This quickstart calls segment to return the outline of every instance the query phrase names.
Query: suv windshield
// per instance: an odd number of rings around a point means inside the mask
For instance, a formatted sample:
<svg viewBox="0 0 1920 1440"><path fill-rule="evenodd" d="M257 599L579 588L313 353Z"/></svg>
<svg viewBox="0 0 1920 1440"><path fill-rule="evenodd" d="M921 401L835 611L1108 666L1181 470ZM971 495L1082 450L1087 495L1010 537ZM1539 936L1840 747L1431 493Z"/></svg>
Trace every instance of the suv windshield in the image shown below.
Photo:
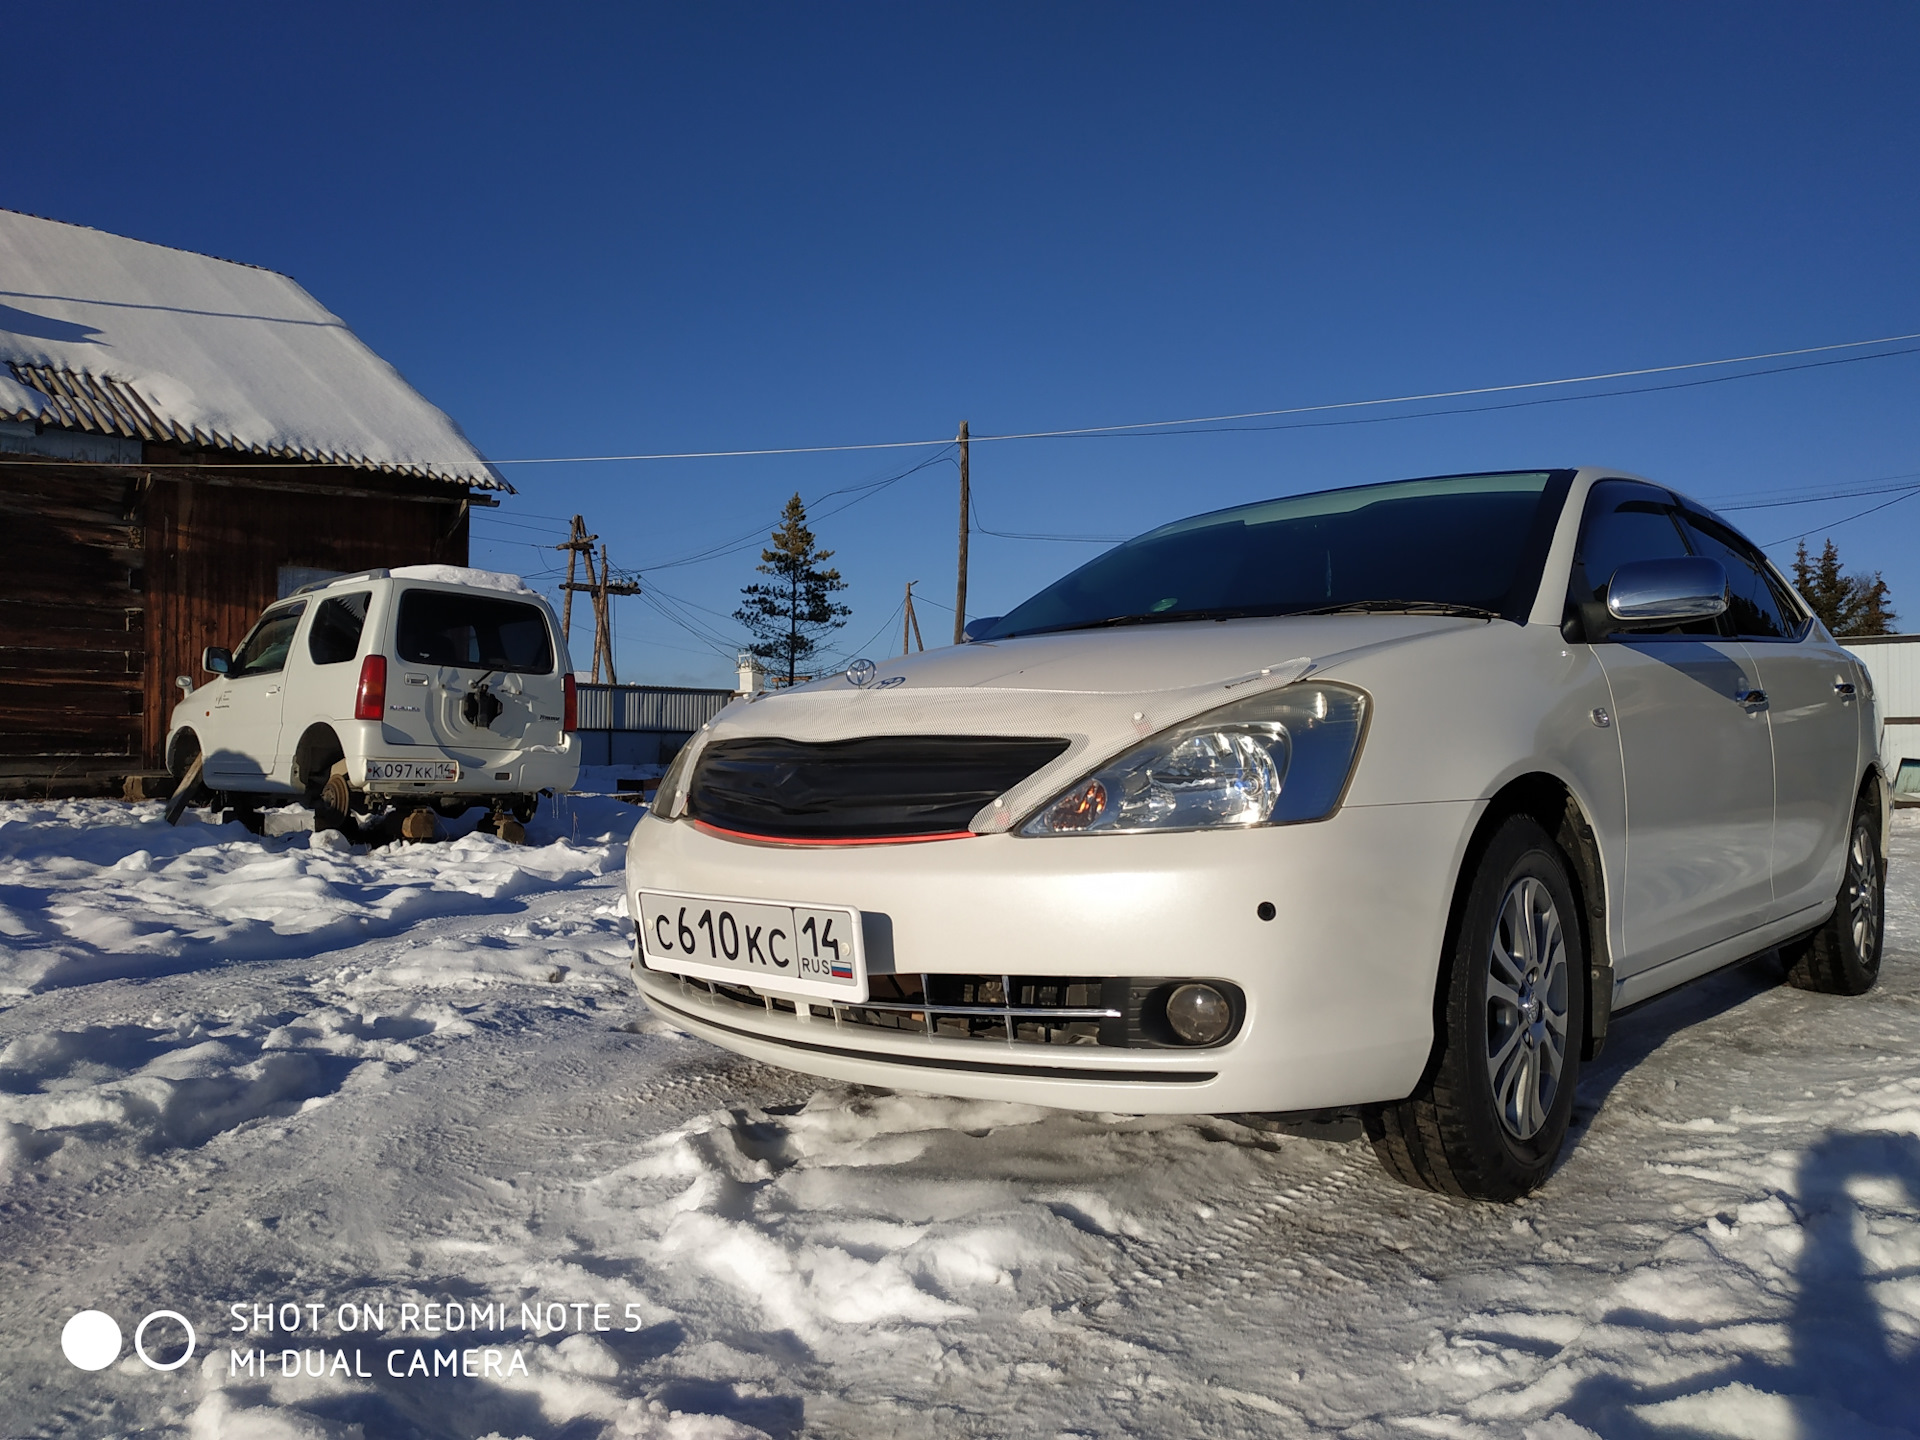
<svg viewBox="0 0 1920 1440"><path fill-rule="evenodd" d="M1208 513L1166 525L1118 546L1035 595L978 636L983 639L1122 624L1352 611L1436 611L1524 621L1531 608L1550 539L1573 472L1562 470L1440 477L1313 493Z"/></svg>
<svg viewBox="0 0 1920 1440"><path fill-rule="evenodd" d="M402 594L399 607L397 649L402 661L526 674L547 674L553 670L553 652L544 611L536 606L509 600L441 590L409 589Z"/></svg>

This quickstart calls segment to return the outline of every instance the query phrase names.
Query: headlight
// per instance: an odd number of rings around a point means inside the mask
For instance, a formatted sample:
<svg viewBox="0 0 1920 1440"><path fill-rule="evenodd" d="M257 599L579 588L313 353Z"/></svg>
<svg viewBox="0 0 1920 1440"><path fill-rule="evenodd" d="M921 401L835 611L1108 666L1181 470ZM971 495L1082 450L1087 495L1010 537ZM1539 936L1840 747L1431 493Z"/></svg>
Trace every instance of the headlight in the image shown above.
<svg viewBox="0 0 1920 1440"><path fill-rule="evenodd" d="M1319 820L1331 812L1343 794L1365 730L1368 700L1362 692L1340 685L1299 683L1228 705L1160 734L1068 788L1029 820L1019 833L1029 836L1242 827Z"/></svg>

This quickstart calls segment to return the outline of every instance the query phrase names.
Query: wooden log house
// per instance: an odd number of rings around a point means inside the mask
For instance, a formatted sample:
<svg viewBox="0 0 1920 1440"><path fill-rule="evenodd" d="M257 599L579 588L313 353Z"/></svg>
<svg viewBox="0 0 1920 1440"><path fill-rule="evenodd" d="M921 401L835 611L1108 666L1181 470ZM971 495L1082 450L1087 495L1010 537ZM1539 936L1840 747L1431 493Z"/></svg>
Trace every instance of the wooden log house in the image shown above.
<svg viewBox="0 0 1920 1440"><path fill-rule="evenodd" d="M0 794L33 797L119 792L125 779L164 771L164 739L180 674L200 683L203 648L237 644L267 603L318 577L379 566L467 562L469 509L510 488L452 422L291 279L268 270L0 210Z"/></svg>

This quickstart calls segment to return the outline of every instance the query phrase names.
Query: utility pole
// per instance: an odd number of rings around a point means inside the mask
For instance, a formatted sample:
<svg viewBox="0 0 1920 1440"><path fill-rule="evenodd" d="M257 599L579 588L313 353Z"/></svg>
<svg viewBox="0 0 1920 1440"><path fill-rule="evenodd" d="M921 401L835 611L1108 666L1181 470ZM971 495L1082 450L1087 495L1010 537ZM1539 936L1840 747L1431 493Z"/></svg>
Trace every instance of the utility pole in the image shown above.
<svg viewBox="0 0 1920 1440"><path fill-rule="evenodd" d="M968 578L970 521L969 429L967 422L963 421L959 425L958 444L960 507L958 553L958 575L954 639L956 645L964 642L965 636Z"/></svg>
<svg viewBox="0 0 1920 1440"><path fill-rule="evenodd" d="M554 547L568 552L567 579L562 589L564 594L563 609L563 633L569 646L572 599L575 583L575 568L577 559L583 551L586 555L590 582L592 578L592 544L599 536L587 534L583 517L578 515L573 517L570 540Z"/></svg>
<svg viewBox="0 0 1920 1440"><path fill-rule="evenodd" d="M638 595L642 589L638 583L629 581L613 582L606 547L603 543L600 556L600 579L596 594L597 636L593 678L598 679L601 657L604 653L608 683L617 684L611 630L610 597L614 595Z"/></svg>
<svg viewBox="0 0 1920 1440"><path fill-rule="evenodd" d="M904 604L902 650L903 657L910 652L909 639L918 643L919 650L924 651L924 642L921 638L920 630L914 605L913 588L918 582L907 582Z"/></svg>
<svg viewBox="0 0 1920 1440"><path fill-rule="evenodd" d="M565 595L563 625L568 631L570 645L570 619L572 596L575 591L588 593L593 606L595 627L591 682L599 684L603 658L609 683L618 683L614 665L609 596L640 594L642 586L636 581L612 581L606 545L600 547L599 572L596 576L592 542L600 537L586 533L583 518L575 516L573 537L566 544L555 547L570 551L568 580L560 587ZM586 583L575 582L574 571L576 553L584 556Z"/></svg>

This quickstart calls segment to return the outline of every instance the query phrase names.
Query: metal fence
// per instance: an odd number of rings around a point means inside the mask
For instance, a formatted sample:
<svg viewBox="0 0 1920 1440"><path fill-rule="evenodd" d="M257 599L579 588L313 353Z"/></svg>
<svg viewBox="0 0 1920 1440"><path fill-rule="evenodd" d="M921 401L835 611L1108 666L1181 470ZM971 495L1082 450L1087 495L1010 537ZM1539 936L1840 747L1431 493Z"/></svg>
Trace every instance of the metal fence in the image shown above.
<svg viewBox="0 0 1920 1440"><path fill-rule="evenodd" d="M1920 802L1920 635L1846 637L1839 642L1854 652L1872 677L1882 727L1879 744L1883 768L1894 781L1897 798L1906 803Z"/></svg>
<svg viewBox="0 0 1920 1440"><path fill-rule="evenodd" d="M577 684L577 729L584 730L682 732L696 732L735 697L730 690L582 683Z"/></svg>

